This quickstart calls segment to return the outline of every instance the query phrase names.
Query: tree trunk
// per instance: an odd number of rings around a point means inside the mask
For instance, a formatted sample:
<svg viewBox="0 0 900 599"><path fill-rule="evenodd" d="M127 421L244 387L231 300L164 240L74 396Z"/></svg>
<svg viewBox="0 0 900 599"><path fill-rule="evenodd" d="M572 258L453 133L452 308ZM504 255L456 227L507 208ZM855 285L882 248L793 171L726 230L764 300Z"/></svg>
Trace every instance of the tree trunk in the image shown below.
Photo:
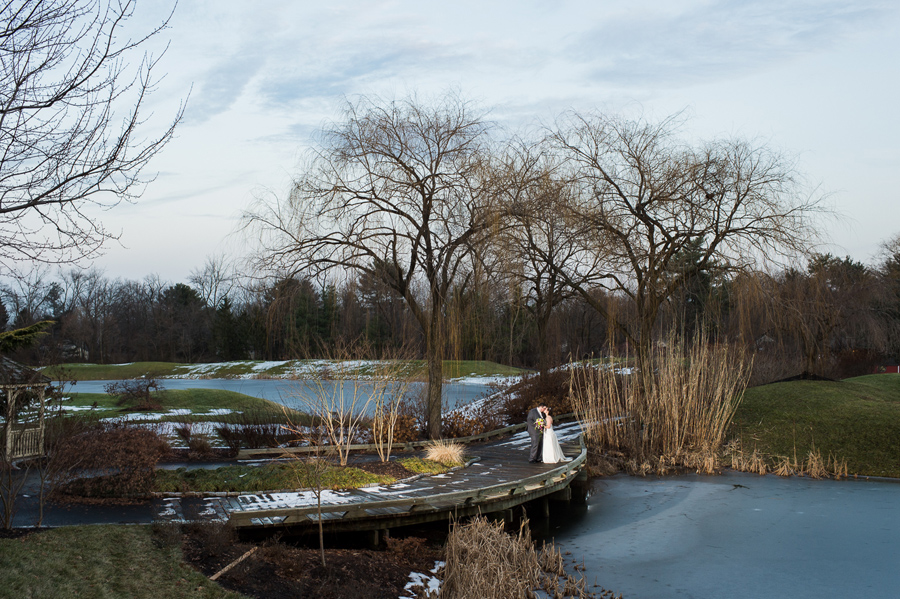
<svg viewBox="0 0 900 599"><path fill-rule="evenodd" d="M426 336L426 358L428 374L428 386L425 410L427 436L431 439L441 439L441 429L443 369L443 327L441 310L442 306L439 301L433 301L429 324Z"/></svg>

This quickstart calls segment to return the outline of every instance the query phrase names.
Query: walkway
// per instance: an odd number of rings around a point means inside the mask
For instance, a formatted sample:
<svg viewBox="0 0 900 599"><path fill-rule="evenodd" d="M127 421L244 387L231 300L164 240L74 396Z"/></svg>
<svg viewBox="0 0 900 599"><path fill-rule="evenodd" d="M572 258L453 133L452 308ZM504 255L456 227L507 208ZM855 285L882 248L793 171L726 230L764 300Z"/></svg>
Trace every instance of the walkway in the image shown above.
<svg viewBox="0 0 900 599"><path fill-rule="evenodd" d="M534 499L550 496L567 497L568 487L581 470L585 457L577 423L558 425L556 431L564 451L573 461L556 464L529 464L528 459L529 439L525 431L501 441L469 447L469 454L477 456L468 466L441 475L427 476L391 484L344 491L322 491L321 517L330 531L375 530L475 514L501 511ZM229 521L238 528L282 526L300 527L317 525L319 517L316 494L311 491L250 493L200 499L174 498L162 500L156 515L158 521Z"/></svg>

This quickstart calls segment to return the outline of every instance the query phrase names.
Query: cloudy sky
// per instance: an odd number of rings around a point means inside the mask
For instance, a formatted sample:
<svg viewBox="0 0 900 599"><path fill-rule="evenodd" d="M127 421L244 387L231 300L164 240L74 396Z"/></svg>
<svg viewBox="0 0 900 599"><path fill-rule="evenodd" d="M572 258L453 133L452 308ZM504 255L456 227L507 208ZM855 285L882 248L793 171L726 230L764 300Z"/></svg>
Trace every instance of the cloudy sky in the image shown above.
<svg viewBox="0 0 900 599"><path fill-rule="evenodd" d="M112 277L140 279L153 272L172 282L182 281L211 254L240 254L247 242L235 232L240 212L257 197L285 193L301 154L324 124L338 117L342 100L361 94L397 98L414 92L428 97L452 88L489 111L490 119L510 128L552 120L565 109L600 110L658 119L683 110L689 117L683 132L698 138L738 135L768 144L796 158L798 168L842 217L828 223L833 253L869 262L883 240L900 232L900 150L900 122L896 107L900 83L900 10L891 1L777 0L647 0L472 2L372 1L315 3L290 1L182 0L162 41L170 44L160 68L167 73L153 98L154 121L163 122L190 91L187 113L176 138L150 166L160 174L139 202L103 213L103 223L123 236L94 264ZM141 2L136 25L158 21L161 2Z"/></svg>

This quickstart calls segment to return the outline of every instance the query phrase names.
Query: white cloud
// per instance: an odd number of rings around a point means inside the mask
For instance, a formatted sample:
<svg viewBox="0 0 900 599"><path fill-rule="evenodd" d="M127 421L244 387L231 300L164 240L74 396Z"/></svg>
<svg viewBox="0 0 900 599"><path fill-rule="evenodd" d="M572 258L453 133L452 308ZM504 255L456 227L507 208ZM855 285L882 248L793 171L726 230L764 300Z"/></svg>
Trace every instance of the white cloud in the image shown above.
<svg viewBox="0 0 900 599"><path fill-rule="evenodd" d="M429 3L405 1L310 3L193 0L179 4L169 32L172 44L160 67L169 72L153 98L155 115L163 121L194 86L186 118L175 139L151 166L163 172L138 204L101 213L109 229L122 229L126 251L114 248L100 263L112 275L139 279L152 271L174 281L182 280L233 231L238 213L262 190L285 193L299 156L325 121L338 118L342 99L360 94L394 97L416 92L425 97L453 87L491 111L490 117L513 128L537 120L549 121L565 109L635 110L659 118L688 107L693 117L686 125L698 137L727 133L768 138L774 145L801 156L801 165L825 191L848 190L835 196L839 209L854 214L858 225L833 229L838 242L858 259L867 259L879 241L900 228L898 221L878 216L886 205L900 202L892 183L900 164L895 142L900 132L893 105L900 83L900 42L897 38L898 10L893 2L818 0L641 0L483 3L472 1ZM146 22L155 22L161 13L151 11Z"/></svg>

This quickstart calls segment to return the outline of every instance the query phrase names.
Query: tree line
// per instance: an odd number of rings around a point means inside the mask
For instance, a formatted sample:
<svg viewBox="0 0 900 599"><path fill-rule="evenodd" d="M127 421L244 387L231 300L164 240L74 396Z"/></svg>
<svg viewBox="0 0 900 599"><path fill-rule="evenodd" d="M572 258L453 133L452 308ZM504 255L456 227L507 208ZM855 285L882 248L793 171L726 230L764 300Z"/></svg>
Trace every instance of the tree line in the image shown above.
<svg viewBox="0 0 900 599"><path fill-rule="evenodd" d="M18 358L32 363L166 361L187 362L259 359L273 360L328 356L335 345L365 344L376 351L407 349L423 357L425 341L412 313L397 294L370 277L358 276L337 284L317 284L308 279L286 278L262 282L242 278L220 258L211 258L184 283L170 283L152 275L140 280L109 279L99 270L35 271L28 278L0 285L0 325L8 331L49 319L56 323L36 348L19 350ZM784 268L773 273L751 272L728 277L701 270L661 307L656 337L661 338L672 328L689 337L702 327L707 336L736 341L756 347L759 380L772 380L804 371L834 378L870 372L900 355L900 238L884 243L884 251L874 266L826 254L814 254L803 268ZM449 358L492 361L533 369L558 365L570 359L629 352L628 338L579 295L568 294L542 323L539 302L501 276L487 275L470 289L454 288L447 301L449 329L442 355ZM637 317L628 299L594 288L591 302L620 318ZM691 250L678 257L677 263L699 261L699 251Z"/></svg>

